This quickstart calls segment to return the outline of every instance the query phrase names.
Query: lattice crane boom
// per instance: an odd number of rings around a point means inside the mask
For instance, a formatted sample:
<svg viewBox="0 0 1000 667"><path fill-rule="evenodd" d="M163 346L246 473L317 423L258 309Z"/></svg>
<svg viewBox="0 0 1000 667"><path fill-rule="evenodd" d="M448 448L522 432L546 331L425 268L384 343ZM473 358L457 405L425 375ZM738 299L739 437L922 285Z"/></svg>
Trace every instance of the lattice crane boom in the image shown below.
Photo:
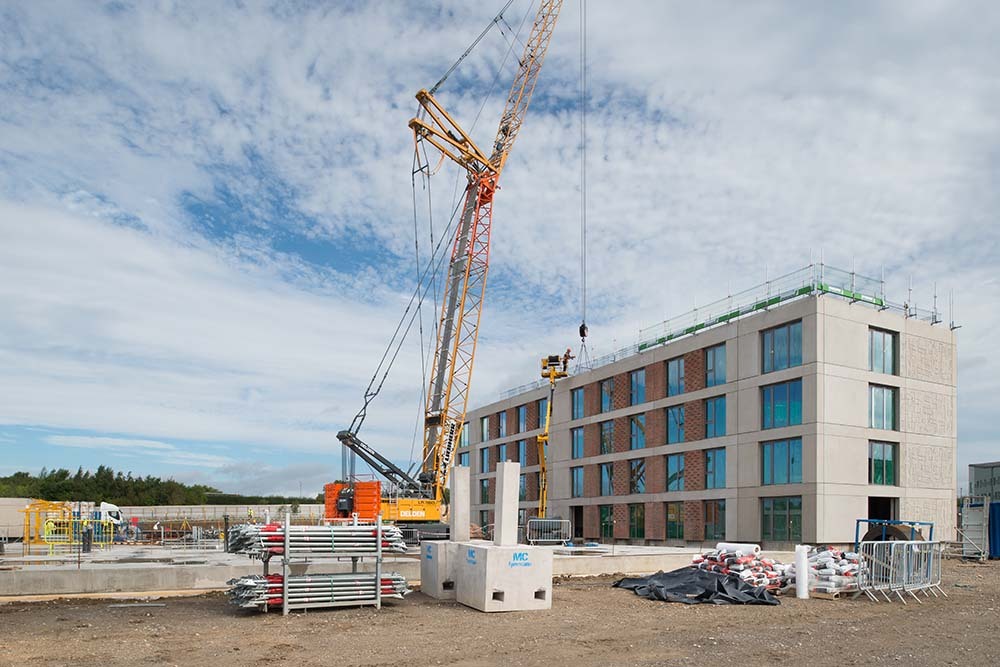
<svg viewBox="0 0 1000 667"><path fill-rule="evenodd" d="M493 202L499 179L527 112L563 1L559 0L542 0L522 55L489 158L428 91L422 90L416 95L425 117L412 119L409 124L417 142L425 140L468 171L468 179L462 213L455 235L441 309L436 346L426 404L422 471L419 478L428 497L440 501L449 476L454 450L464 424L488 271Z"/></svg>

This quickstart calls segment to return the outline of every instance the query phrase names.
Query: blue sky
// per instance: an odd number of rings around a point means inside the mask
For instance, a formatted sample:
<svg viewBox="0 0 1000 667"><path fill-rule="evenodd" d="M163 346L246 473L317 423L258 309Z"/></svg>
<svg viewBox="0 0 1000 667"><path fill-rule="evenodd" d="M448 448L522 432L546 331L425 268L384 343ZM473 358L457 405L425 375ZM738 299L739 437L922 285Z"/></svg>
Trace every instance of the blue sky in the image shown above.
<svg viewBox="0 0 1000 667"><path fill-rule="evenodd" d="M237 492L316 492L340 467L334 432L348 423L412 286L415 269L410 119L417 89L432 86L499 8L470 3L8 3L0 8L0 311L0 471L99 465L208 483ZM1000 10L991 2L705 3L594 2L588 4L591 107L588 118L589 322L594 356L636 341L639 329L742 288L804 265L822 250L828 262L876 275L885 266L890 297L901 302L911 276L919 306L954 289L959 323L959 480L969 462L1000 458L992 426L1000 374L991 339L997 327L1000 190L1000 45ZM579 13L568 2L497 200L491 274L472 398L474 405L534 378L536 357L572 343L579 320ZM485 101L510 40L494 30L438 95L483 145L489 142L514 68L509 58ZM420 345L414 338L365 427L365 438L400 461L409 460L419 407ZM435 232L439 238L454 203L458 173L447 164L432 180ZM418 238L424 258L430 245L425 192L418 189ZM515 27L531 7L516 0L507 15Z"/></svg>

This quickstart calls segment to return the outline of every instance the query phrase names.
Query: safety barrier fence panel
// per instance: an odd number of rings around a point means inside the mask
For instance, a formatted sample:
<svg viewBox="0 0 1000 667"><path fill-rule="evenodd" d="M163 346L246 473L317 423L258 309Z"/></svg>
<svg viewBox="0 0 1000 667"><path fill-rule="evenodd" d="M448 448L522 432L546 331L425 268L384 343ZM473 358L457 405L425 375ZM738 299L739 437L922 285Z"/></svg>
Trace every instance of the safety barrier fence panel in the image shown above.
<svg viewBox="0 0 1000 667"><path fill-rule="evenodd" d="M905 593L920 602L916 593L923 592L925 596L941 594L948 597L941 588L943 545L939 542L905 541L888 541L884 542L861 542L859 549L860 565L858 579L859 590L874 601L878 601L880 595L889 602L894 596L906 604Z"/></svg>
<svg viewBox="0 0 1000 667"><path fill-rule="evenodd" d="M42 539L51 554L58 549L85 545L88 541L93 548L106 548L113 543L115 536L115 524L109 520L75 519L51 519L45 522L43 529Z"/></svg>
<svg viewBox="0 0 1000 667"><path fill-rule="evenodd" d="M561 544L571 539L571 526L569 520L555 519L529 519L527 523L526 540L530 545L541 544Z"/></svg>

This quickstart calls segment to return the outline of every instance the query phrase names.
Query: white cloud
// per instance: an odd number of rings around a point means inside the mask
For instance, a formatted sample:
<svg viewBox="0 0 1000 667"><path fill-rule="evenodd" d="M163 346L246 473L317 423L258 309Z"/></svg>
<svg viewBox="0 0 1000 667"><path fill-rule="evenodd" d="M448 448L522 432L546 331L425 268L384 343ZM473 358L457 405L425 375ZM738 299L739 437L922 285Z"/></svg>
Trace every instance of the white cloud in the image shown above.
<svg viewBox="0 0 1000 667"><path fill-rule="evenodd" d="M419 10L404 2L356 7L320 5L297 12L284 8L142 4L120 11L18 5L0 9L0 143L0 365L0 421L198 441L246 442L335 454L332 433L347 424L399 312L401 279L412 274L411 141L406 129L416 89L432 84L490 17L492 10L469 2ZM1000 74L1000 14L993 3L873 3L802 7L797 3L689 5L590 3L589 313L594 355L633 342L639 328L751 284L806 263L811 253L871 273L886 265L890 294L900 301L912 274L919 305L928 306L933 283L956 292L959 306L961 462L993 457L987 432L1000 375L990 336L997 326L1000 189ZM475 375L474 402L534 378L536 357L574 341L578 316L577 7L568 2L538 86L538 94L497 195L491 275ZM371 441L398 457L408 455L421 381L414 345L367 426ZM439 94L457 118L470 127L507 43L494 33ZM181 194L215 202L223 187L242 217L239 232L216 237L182 210ZM278 241L331 243L351 254L334 268L319 267ZM455 172L447 165L433 182L437 234L451 209ZM473 135L487 145L507 81L503 78ZM508 20L516 24L529 4L518 1Z"/></svg>
<svg viewBox="0 0 1000 667"><path fill-rule="evenodd" d="M169 443L142 439L89 436L76 436L54 435L46 438L48 443L62 447L107 450L118 456L146 458L148 462L179 465L195 465L210 468L218 468L234 464L233 460L227 457L185 450Z"/></svg>

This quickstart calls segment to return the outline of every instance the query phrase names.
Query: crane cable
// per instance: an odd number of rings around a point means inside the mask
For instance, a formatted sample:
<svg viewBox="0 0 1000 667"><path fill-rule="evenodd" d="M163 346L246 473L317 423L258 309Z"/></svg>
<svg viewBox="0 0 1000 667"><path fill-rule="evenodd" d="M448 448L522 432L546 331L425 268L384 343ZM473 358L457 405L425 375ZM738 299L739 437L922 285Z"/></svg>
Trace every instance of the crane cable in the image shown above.
<svg viewBox="0 0 1000 667"><path fill-rule="evenodd" d="M576 366L580 369L590 369L590 359L586 344L588 329L586 322L587 312L587 33L586 0L581 0L580 27L581 40L580 55L580 136L581 228L581 261L580 265L581 277L581 322L579 329L581 345Z"/></svg>

